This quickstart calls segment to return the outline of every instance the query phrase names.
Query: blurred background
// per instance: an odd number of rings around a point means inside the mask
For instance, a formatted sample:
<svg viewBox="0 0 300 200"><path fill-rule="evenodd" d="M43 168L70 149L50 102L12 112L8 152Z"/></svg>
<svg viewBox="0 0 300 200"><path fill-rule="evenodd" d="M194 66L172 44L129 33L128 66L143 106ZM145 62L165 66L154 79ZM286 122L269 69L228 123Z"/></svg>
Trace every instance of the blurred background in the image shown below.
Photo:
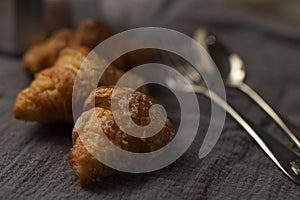
<svg viewBox="0 0 300 200"><path fill-rule="evenodd" d="M300 0L287 0L283 1L279 0L186 0L182 1L166 0L128 0L124 1L114 0L22 0L1 0L0 5L0 50L5 52L14 53L21 53L31 44L35 43L42 40L49 35L52 31L62 27L70 26L75 27L85 18L97 18L102 19L110 24L115 30L120 30L144 26L155 26L166 27L181 31L187 34L191 35L198 26L206 26L212 29L217 25L232 26L236 22L250 23L254 20L263 22L268 20L268 25L277 24L281 24L292 32L300 27Z"/></svg>
<svg viewBox="0 0 300 200"><path fill-rule="evenodd" d="M32 78L21 69L21 54L33 44L44 40L54 31L63 27L70 27L76 29L83 20L89 18L96 18L107 22L116 32L137 27L154 26L170 28L192 36L199 27L203 27L217 35L228 49L238 54L245 63L247 74L246 82L260 94L279 112L298 125L300 121L300 72L299 68L300 44L300 0L0 0L0 105L1 109L0 122L0 199L59 199L120 199L125 197L129 199L277 199L299 199L300 193L299 186L288 180L274 165L251 138L231 119L227 117L222 134L213 151L205 159L199 160L198 156L201 140L197 139L186 154L168 168L145 174L119 174L89 188L80 188L67 160L72 141L70 133L73 127L55 126L47 126L13 119L12 110L17 94L31 83ZM235 90L227 90L227 100L243 114L256 122L270 133L283 138L282 142L289 142L278 127L248 98ZM199 94L202 125L199 129L199 133L205 133L210 120L210 101ZM158 92L168 104L172 105L163 92ZM136 56L132 60L136 61ZM172 107L172 111L177 111Z"/></svg>
<svg viewBox="0 0 300 200"><path fill-rule="evenodd" d="M244 10L252 14L257 15L268 20L293 26L298 27L300 26L300 1L298 0L287 0L283 1L279 0L228 0L228 3L239 8Z"/></svg>

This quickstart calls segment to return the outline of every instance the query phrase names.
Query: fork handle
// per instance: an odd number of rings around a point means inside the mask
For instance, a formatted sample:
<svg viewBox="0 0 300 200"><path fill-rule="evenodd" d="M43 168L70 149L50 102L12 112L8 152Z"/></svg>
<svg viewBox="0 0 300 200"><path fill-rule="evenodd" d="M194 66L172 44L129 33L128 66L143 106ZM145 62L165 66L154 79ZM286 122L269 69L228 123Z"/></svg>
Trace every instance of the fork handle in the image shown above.
<svg viewBox="0 0 300 200"><path fill-rule="evenodd" d="M300 185L300 175L295 173L291 167L293 162L300 163L300 158L299 154L282 144L276 139L265 132L264 130L252 123L246 117L241 115L224 100L215 93L213 91L201 90L201 94L202 93L222 108L234 118L248 133L258 144L262 149L270 158L280 169L285 174L292 180L296 183ZM296 170L300 170L300 166L295 166L298 167Z"/></svg>
<svg viewBox="0 0 300 200"><path fill-rule="evenodd" d="M255 91L249 86L245 83L243 83L238 86L235 88L239 89L247 95L256 103L261 107L261 109L265 111L280 127L288 136L297 146L299 149L300 147L300 140L299 142L300 136L300 132L296 131L292 132L291 130L283 120L283 118L279 116L269 104ZM288 123L291 124L291 122Z"/></svg>

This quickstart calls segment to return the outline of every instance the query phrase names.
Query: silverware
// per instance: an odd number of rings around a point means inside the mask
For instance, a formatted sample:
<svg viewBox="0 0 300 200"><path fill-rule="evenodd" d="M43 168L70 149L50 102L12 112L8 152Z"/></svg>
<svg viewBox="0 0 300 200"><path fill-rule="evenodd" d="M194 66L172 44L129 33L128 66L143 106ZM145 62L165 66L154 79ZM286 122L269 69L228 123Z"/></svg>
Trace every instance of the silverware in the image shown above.
<svg viewBox="0 0 300 200"><path fill-rule="evenodd" d="M228 87L235 88L240 90L250 97L253 101L259 105L261 109L265 111L279 126L297 146L300 149L300 131L293 123L286 119L283 119L261 96L248 85L244 81L246 77L246 71L242 60L237 54L229 52L229 50L224 47L221 42L217 40L216 36L212 34L208 34L204 29L199 29L195 34L195 39L203 45L207 50L217 66L218 67L225 84Z"/></svg>
<svg viewBox="0 0 300 200"><path fill-rule="evenodd" d="M171 77L166 78L166 84L171 88L179 91L188 92L196 92L204 95L212 100L212 103L216 103L234 118L247 132L258 144L262 149L279 168L286 175L292 180L300 186L300 155L289 148L280 143L280 142L252 123L250 121L240 114L223 99L219 96L213 91L208 91L202 79L200 74L195 70L193 66L173 55L166 58L166 54L162 54L162 62L168 64L168 66L174 67L178 71L190 82L193 87L194 91L188 91L185 87L181 85L182 83L176 81L176 77L174 80L167 80L173 78Z"/></svg>

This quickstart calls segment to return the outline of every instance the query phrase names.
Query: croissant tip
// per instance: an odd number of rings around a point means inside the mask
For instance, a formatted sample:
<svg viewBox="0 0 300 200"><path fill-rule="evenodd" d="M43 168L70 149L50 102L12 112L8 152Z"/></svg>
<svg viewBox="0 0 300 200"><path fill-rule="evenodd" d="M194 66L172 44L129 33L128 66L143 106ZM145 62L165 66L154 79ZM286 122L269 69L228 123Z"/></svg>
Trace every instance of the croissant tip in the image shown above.
<svg viewBox="0 0 300 200"><path fill-rule="evenodd" d="M75 143L71 149L69 153L68 160L71 167L78 179L77 179L80 186L82 187L93 184L97 182L103 178L111 175L115 170L109 168L94 158L82 144L80 138L77 138L77 140L72 142L74 142Z"/></svg>
<svg viewBox="0 0 300 200"><path fill-rule="evenodd" d="M13 114L16 119L28 120L31 121L35 119L32 119L32 111L28 109L29 107L28 105L29 101L24 102L20 97L17 97L17 99L14 106L13 110Z"/></svg>
<svg viewBox="0 0 300 200"><path fill-rule="evenodd" d="M24 102L22 98L24 91L24 90L17 96L13 109L13 114L16 119L21 119L23 118L25 113L27 113L24 111L28 108L26 104L25 106L25 100Z"/></svg>
<svg viewBox="0 0 300 200"><path fill-rule="evenodd" d="M47 113L44 113L42 109L41 111L41 106L39 105L41 100L39 99L40 97L36 95L35 91L28 88L24 90L17 96L13 110L13 114L16 119L31 121L35 121L46 122L43 116L47 116Z"/></svg>
<svg viewBox="0 0 300 200"><path fill-rule="evenodd" d="M13 109L13 114L16 119L21 119L22 117L22 110L19 106L15 105Z"/></svg>

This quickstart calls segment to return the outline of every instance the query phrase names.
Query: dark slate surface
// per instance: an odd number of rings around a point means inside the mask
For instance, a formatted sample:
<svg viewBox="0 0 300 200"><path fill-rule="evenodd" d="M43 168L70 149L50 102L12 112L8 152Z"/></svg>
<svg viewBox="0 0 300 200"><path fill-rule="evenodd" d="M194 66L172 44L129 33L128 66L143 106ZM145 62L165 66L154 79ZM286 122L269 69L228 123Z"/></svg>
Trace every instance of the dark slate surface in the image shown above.
<svg viewBox="0 0 300 200"><path fill-rule="evenodd" d="M228 117L221 137L214 149L206 158L199 160L197 155L201 142L201 136L205 131L209 118L209 101L199 95L202 119L199 135L190 149L177 161L163 170L146 174L117 174L105 179L97 185L81 188L77 183L76 178L68 164L67 157L71 144L71 133L72 127L61 124L51 125L43 125L35 123L14 120L12 116L12 107L17 93L29 84L30 78L20 70L20 58L0 54L0 110L0 195L1 199L143 199L296 199L300 199L300 188L284 176L281 172L237 123ZM105 0L101 6L102 10L111 7L116 10L109 12L103 12L100 16L108 20L116 27L125 28L141 26L161 26L173 28L190 34L200 25L206 25L223 39L227 46L241 55L245 61L248 73L247 82L261 94L278 110L297 124L300 119L300 72L299 68L300 50L300 37L297 31L248 16L240 12L227 8L218 1L168 1L160 7L157 0L144 2L128 0L126 4L118 7L115 0ZM289 144L288 140L283 138L281 131L258 109L245 97L237 91L228 91L228 100L242 112L250 117L277 137L282 139L282 143ZM132 2L136 2L135 7L127 6Z"/></svg>

